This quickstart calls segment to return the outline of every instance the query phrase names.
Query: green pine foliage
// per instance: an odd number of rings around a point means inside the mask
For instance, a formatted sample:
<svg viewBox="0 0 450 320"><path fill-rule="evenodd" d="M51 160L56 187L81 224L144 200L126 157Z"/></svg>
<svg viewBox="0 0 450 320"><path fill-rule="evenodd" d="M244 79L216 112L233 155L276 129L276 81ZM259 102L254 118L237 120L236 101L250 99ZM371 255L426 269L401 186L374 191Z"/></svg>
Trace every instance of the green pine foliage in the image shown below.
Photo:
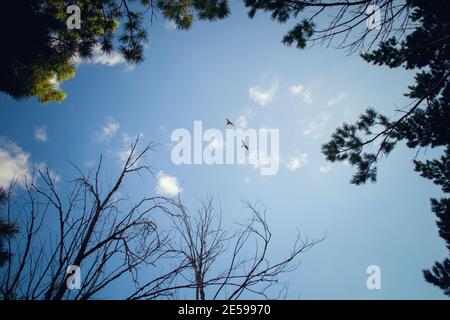
<svg viewBox="0 0 450 320"><path fill-rule="evenodd" d="M444 239L450 251L450 157L450 112L449 108L450 96L450 0L405 0L401 1L385 0L340 1L268 0L245 0L245 4L249 9L249 17L253 18L258 11L270 13L273 20L280 23L285 23L291 19L298 19L297 23L289 30L282 40L284 44L302 49L308 44L320 43L328 46L334 40L340 37L336 44L340 48L346 48L352 53L359 49L364 50L364 42L374 35L369 43L379 42L377 49L362 54L362 58L370 64L417 71L414 83L405 95L411 99L411 104L404 109L400 117L393 120L372 108L368 108L355 123L345 123L335 130L329 142L322 146L322 151L328 161L335 162L346 161L357 169L350 182L357 185L377 181L377 162L381 159L387 157L398 142L405 142L409 148L417 149L429 147L445 149L444 154L441 158L422 162L414 160L415 170L423 176L441 187L446 196L441 199L431 199L432 210L436 216L440 236ZM450 295L450 259L445 259L442 263L438 262L429 270L424 271L425 279L443 290L445 294ZM379 30L368 30L365 24L368 16L366 10L371 5L377 5L380 10L381 22ZM370 145L376 148L369 150ZM352 33L357 35L352 39Z"/></svg>
<svg viewBox="0 0 450 320"><path fill-rule="evenodd" d="M351 183L358 184L376 181L376 164L379 159L387 156L398 142L404 141L409 148L444 147L444 155L439 159L420 161L414 160L415 169L421 176L430 180L441 187L447 198L431 199L432 210L436 216L440 235L445 241L450 251L450 108L450 2L445 0L435 1L411 0L407 2L412 9L411 18L416 27L414 31L401 41L394 37L382 42L376 50L362 55L363 59L370 63L395 68L401 67L416 70L415 82L406 94L414 101L399 119L392 120L370 108L353 124L344 124L334 132L330 141L322 146L322 151L330 162L347 160L357 168ZM448 258L441 263L436 262L432 269L424 271L425 279L443 290L445 294L450 295L450 262ZM379 142L375 152L365 152L366 145Z"/></svg>
<svg viewBox="0 0 450 320"><path fill-rule="evenodd" d="M75 75L76 59L87 59L91 57L94 48L100 46L103 52L110 53L114 50L120 52L128 63L141 63L144 58L144 46L148 39L148 34L144 25L145 12L150 12L150 17L160 12L165 18L173 20L180 29L188 29L195 20L210 20L223 19L229 12L227 1L222 0L80 0L75 2L68 0L7 0L2 5L0 16L0 30L3 43L0 64L0 90L18 100L36 96L42 103L63 101L67 94L59 88L59 84ZM74 4L79 5L81 16L81 29L67 29L67 19L71 16L66 11L67 7Z"/></svg>

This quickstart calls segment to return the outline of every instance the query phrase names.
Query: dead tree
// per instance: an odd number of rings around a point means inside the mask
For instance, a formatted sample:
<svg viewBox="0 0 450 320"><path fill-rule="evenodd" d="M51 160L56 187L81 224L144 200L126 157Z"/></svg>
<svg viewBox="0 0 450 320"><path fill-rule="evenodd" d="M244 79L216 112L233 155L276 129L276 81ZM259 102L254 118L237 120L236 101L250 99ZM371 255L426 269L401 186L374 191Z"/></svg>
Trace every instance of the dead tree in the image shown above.
<svg viewBox="0 0 450 320"><path fill-rule="evenodd" d="M167 273L171 280L171 286L161 287L158 281L150 281L134 293L128 299L152 299L163 294L173 298L180 298L185 293L195 291L194 297L198 300L213 299L224 299L233 300L238 299L245 293L268 299L275 291L277 285L280 289L278 293L282 292L286 287L279 281L282 274L294 271L298 266L300 255L305 252L324 239L323 237L317 240L302 239L299 234L284 259L273 263L269 261L269 249L272 237L265 215L265 209L259 204L254 205L245 200L245 206L251 213L250 219L238 224L238 229L231 233L223 229L221 215L214 207L212 198L202 202L201 208L196 216L191 216L185 207L178 203L178 212L169 214L173 231L167 244L172 256L165 256L169 260L174 260L177 266Z"/></svg>
<svg viewBox="0 0 450 320"><path fill-rule="evenodd" d="M0 296L4 299L88 299L98 296L111 284L122 277L137 284L139 269L145 266L147 270L163 257L168 238L156 226L156 215L170 211L171 201L162 197L145 197L135 200L121 198L125 180L130 174L151 173L151 167L142 164L145 157L152 149L152 144L148 145L141 151L136 150L138 139L131 146L131 151L119 174L110 187L104 190L105 185L102 181L102 162L101 158L96 168L85 174L74 165L80 176L69 183L71 189L63 192L49 169L38 171L22 192L18 191L14 201L10 201L6 211L6 221L20 225L20 234L14 239L7 239L8 251L12 253L0 275ZM67 282L71 280L67 270L72 265L79 266L82 272L81 287L77 290L68 290Z"/></svg>
<svg viewBox="0 0 450 320"><path fill-rule="evenodd" d="M74 164L80 177L69 182L69 190L57 184L55 176L48 168L38 171L26 186L24 191L8 190L11 195L5 210L6 222L19 226L19 235L5 240L9 255L0 275L0 297L4 299L44 299L49 300L72 299L89 299L101 297L113 283L120 279L126 279L131 285L120 292L129 299L144 299L179 298L186 292L195 290L195 299L238 299L245 293L252 293L267 299L279 282L282 274L296 269L300 255L322 240L303 240L298 236L286 258L272 264L268 258L272 235L265 217L265 209L258 205L246 204L251 213L251 218L238 225L237 231L229 232L222 227L221 215L216 212L212 199L203 202L197 216L191 216L180 200L157 196L125 198L123 194L126 178L131 174L152 174L151 167L143 164L145 157L153 148L149 145L137 152L138 139L132 144L128 158L114 181L107 189L102 181L102 158L96 167L85 174ZM74 266L82 271L78 290L69 289L74 274L67 272L74 270Z"/></svg>

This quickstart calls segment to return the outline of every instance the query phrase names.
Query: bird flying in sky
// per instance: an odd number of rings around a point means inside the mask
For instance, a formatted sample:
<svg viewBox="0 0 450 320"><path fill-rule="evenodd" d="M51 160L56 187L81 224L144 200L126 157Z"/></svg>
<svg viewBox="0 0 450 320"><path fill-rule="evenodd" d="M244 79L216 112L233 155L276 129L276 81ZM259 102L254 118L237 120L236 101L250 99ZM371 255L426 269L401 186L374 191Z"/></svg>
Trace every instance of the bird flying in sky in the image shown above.
<svg viewBox="0 0 450 320"><path fill-rule="evenodd" d="M226 118L226 125L229 126L233 126L234 128L234 124L230 119Z"/></svg>
<svg viewBox="0 0 450 320"><path fill-rule="evenodd" d="M245 140L241 140L241 147L247 149L245 150L249 151L249 147L248 146L244 141Z"/></svg>

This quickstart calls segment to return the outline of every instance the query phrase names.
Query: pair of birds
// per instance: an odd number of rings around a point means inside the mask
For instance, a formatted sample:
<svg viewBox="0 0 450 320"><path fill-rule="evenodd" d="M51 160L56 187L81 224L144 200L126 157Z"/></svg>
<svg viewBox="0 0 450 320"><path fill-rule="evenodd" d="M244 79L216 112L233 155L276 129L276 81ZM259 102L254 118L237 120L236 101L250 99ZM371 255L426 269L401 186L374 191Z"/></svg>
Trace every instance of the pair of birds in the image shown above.
<svg viewBox="0 0 450 320"><path fill-rule="evenodd" d="M231 119L226 118L226 125L231 127L235 127L234 123L230 120ZM249 147L248 146L243 139L242 141L241 139L241 147L247 149L245 150L249 151Z"/></svg>

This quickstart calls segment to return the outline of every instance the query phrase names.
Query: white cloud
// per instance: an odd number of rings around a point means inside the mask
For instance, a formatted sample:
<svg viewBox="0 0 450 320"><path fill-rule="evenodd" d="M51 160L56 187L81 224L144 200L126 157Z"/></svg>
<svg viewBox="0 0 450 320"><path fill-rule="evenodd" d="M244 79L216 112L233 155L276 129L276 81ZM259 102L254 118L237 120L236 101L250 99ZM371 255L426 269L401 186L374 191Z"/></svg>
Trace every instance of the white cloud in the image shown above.
<svg viewBox="0 0 450 320"><path fill-rule="evenodd" d="M289 90L293 95L300 96L302 97L304 102L309 104L312 103L312 99L311 90L307 88L306 88L302 85L296 85L289 87Z"/></svg>
<svg viewBox="0 0 450 320"><path fill-rule="evenodd" d="M257 112L256 109L250 108L245 108L243 111L244 114L246 118L251 118L255 117Z"/></svg>
<svg viewBox="0 0 450 320"><path fill-rule="evenodd" d="M132 140L130 136L126 133L124 133L122 137L123 146L122 147L118 152L117 155L121 163L125 163L127 160L132 150Z"/></svg>
<svg viewBox="0 0 450 320"><path fill-rule="evenodd" d="M47 127L46 126L42 126L40 127L36 127L35 130L35 137L38 141L45 142L48 140L47 129Z"/></svg>
<svg viewBox="0 0 450 320"><path fill-rule="evenodd" d="M303 132L304 135L308 135L312 134L312 133L317 131L319 127L316 121L310 121L312 122L308 123L307 127Z"/></svg>
<svg viewBox="0 0 450 320"><path fill-rule="evenodd" d="M118 157L121 164L125 164L125 163L128 159L132 151L132 147L134 142L135 142L138 137L140 138L144 136L142 133L140 133L133 137L129 136L126 132L122 136L122 146L117 153L117 157ZM136 167L139 163L139 161L134 164Z"/></svg>
<svg viewBox="0 0 450 320"><path fill-rule="evenodd" d="M0 137L0 186L8 186L12 182L16 180L19 185L24 186L26 181L30 181L31 174L30 173L30 167L31 165L29 161L30 155L22 150L19 146L10 141Z"/></svg>
<svg viewBox="0 0 450 320"><path fill-rule="evenodd" d="M49 80L50 84L52 84L53 85L55 89L59 90L60 88L60 84L62 84L58 81L57 76L55 73Z"/></svg>
<svg viewBox="0 0 450 320"><path fill-rule="evenodd" d="M51 169L49 168L48 164L44 163L39 163L38 165L37 163L36 169L40 172L45 176L47 172L51 180L55 183L56 183L60 182L61 178L58 174Z"/></svg>
<svg viewBox="0 0 450 320"><path fill-rule="evenodd" d="M235 122L237 126L243 129L246 129L248 125L247 117L245 116L240 116Z"/></svg>
<svg viewBox="0 0 450 320"><path fill-rule="evenodd" d="M111 67L118 65L124 64L126 65L124 71L127 72L134 70L135 65L131 65L127 63L127 62L121 53L114 51L108 54L102 51L101 46L98 44L93 47L92 51L92 55L90 58L81 60L81 58L77 55L72 58L73 63L79 65L82 63L94 64L98 64L105 65Z"/></svg>
<svg viewBox="0 0 450 320"><path fill-rule="evenodd" d="M316 139L322 136L323 134L322 129L323 129L325 125L324 122L321 122L313 121L308 124L306 129L303 131L303 135L308 136L308 135L315 139Z"/></svg>
<svg viewBox="0 0 450 320"><path fill-rule="evenodd" d="M331 164L327 163L326 165L322 166L320 166L319 170L323 173L327 173L331 171L332 167L331 168Z"/></svg>
<svg viewBox="0 0 450 320"><path fill-rule="evenodd" d="M295 171L307 163L307 161L308 155L305 153L300 153L290 158L286 162L286 168L290 171Z"/></svg>
<svg viewBox="0 0 450 320"><path fill-rule="evenodd" d="M169 19L165 21L164 26L166 30L172 31L176 29L177 29L177 25L176 24L173 20Z"/></svg>
<svg viewBox="0 0 450 320"><path fill-rule="evenodd" d="M158 195L168 197L173 197L171 198L178 196L180 192L181 194L182 189L176 177L170 176L166 174L162 171L159 171L157 175L157 184L155 190L155 191Z"/></svg>
<svg viewBox="0 0 450 320"><path fill-rule="evenodd" d="M112 118L108 118L106 124L102 125L100 129L102 130L97 134L97 139L101 142L111 139L117 132L120 127L120 124Z"/></svg>
<svg viewBox="0 0 450 320"><path fill-rule="evenodd" d="M328 113L323 112L319 115L319 119L309 122L306 128L303 132L303 135L309 135L313 137L314 138L318 138L322 135L322 131L325 127L330 117Z"/></svg>
<svg viewBox="0 0 450 320"><path fill-rule="evenodd" d="M333 98L328 101L328 106L332 106L340 102L348 97L348 95L344 92L340 92L337 96Z"/></svg>
<svg viewBox="0 0 450 320"><path fill-rule="evenodd" d="M30 154L26 152L20 147L13 142L2 137L0 137L0 186L7 186L16 181L19 186L24 187L27 183L36 182L35 179L39 178L38 172L45 174L48 170L48 174L53 183L58 183L61 179L61 177L48 167L47 163L32 163Z"/></svg>
<svg viewBox="0 0 450 320"><path fill-rule="evenodd" d="M280 156L275 154L263 156L256 151L258 150L253 150L246 157L247 162L252 165L254 169L260 169L262 168L271 166L278 167L280 162Z"/></svg>
<svg viewBox="0 0 450 320"><path fill-rule="evenodd" d="M92 57L86 60L87 63L100 64L110 66L114 66L116 65L125 63L126 61L123 56L119 53L114 51L109 54L106 53L101 50L101 46L99 45L95 45L92 51Z"/></svg>
<svg viewBox="0 0 450 320"><path fill-rule="evenodd" d="M278 88L279 82L277 78L269 89L265 91L258 86L254 86L249 88L249 97L254 101L262 106L264 106L272 102Z"/></svg>
<svg viewBox="0 0 450 320"><path fill-rule="evenodd" d="M239 116L236 120L233 120L234 124L238 127L242 129L247 129L249 120L253 118L256 114L256 110L248 108L247 108L243 110L243 115Z"/></svg>

